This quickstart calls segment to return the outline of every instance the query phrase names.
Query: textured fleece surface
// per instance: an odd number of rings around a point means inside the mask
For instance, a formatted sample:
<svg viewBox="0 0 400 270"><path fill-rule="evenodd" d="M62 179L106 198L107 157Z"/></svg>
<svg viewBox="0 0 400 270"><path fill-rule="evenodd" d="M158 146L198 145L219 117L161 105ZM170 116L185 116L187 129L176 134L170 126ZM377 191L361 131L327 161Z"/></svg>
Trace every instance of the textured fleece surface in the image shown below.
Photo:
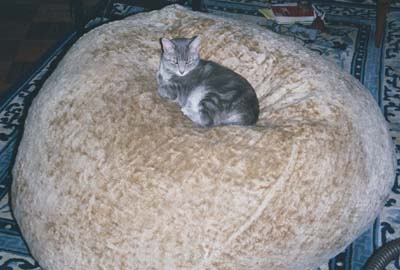
<svg viewBox="0 0 400 270"><path fill-rule="evenodd" d="M79 269L198 270L274 270L313 269L339 252L367 228L380 211L394 179L394 159L391 140L384 120L370 93L356 80L328 61L285 38L261 28L187 10L182 7L170 6L162 10L137 15L99 27L82 37L72 48L46 82L29 110L24 133L13 170L12 202L14 213L33 255L45 270ZM231 68L245 77L254 87L260 102L260 119L255 127L226 126L209 129L196 128L191 121L183 116L178 106L159 97L155 77L159 62L160 48L159 37L203 36L201 55Z"/></svg>

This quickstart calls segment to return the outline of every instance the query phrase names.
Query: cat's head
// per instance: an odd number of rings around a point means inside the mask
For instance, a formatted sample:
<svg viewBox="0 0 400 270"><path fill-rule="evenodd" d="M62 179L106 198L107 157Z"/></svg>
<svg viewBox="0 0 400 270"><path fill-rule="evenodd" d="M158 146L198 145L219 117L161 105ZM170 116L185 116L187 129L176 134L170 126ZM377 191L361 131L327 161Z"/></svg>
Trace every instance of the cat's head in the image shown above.
<svg viewBox="0 0 400 270"><path fill-rule="evenodd" d="M175 38L170 40L166 38L161 38L162 52L162 61L165 68L171 72L179 76L184 76L192 70L197 66L200 60L199 53L199 49L201 41L200 37L196 36L192 38Z"/></svg>

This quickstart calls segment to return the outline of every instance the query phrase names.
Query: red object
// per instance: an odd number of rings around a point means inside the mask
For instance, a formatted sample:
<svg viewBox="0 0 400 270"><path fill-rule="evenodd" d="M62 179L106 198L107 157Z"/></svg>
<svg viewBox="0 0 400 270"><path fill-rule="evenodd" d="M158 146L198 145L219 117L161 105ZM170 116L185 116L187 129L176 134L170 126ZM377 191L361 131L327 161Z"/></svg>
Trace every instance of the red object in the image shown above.
<svg viewBox="0 0 400 270"><path fill-rule="evenodd" d="M305 9L299 6L295 5L275 5L277 6L272 6L272 10L274 14L274 16L279 17L310 17L314 16L314 12L312 8L308 9L309 8Z"/></svg>

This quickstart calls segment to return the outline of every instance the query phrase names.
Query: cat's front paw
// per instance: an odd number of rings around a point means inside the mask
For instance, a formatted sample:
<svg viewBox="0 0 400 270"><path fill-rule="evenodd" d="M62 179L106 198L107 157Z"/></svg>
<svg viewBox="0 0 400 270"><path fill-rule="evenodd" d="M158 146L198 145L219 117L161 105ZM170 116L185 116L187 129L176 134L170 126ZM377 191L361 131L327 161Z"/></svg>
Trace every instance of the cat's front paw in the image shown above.
<svg viewBox="0 0 400 270"><path fill-rule="evenodd" d="M181 107L181 112L186 116L190 118L191 118L190 115L191 117L190 111L187 107L183 107L182 109Z"/></svg>
<svg viewBox="0 0 400 270"><path fill-rule="evenodd" d="M193 122L198 126L201 126L201 121L198 113L194 112L191 108L190 106L186 106L181 108L181 112Z"/></svg>
<svg viewBox="0 0 400 270"><path fill-rule="evenodd" d="M212 119L207 115L202 114L197 112L195 112L189 107L183 107L181 110L183 114L191 120L197 127L206 128L213 126L214 123Z"/></svg>
<svg viewBox="0 0 400 270"><path fill-rule="evenodd" d="M158 90L159 95L164 98L171 100L173 100L173 101L177 99L177 94L171 91L167 88L163 87L159 87Z"/></svg>

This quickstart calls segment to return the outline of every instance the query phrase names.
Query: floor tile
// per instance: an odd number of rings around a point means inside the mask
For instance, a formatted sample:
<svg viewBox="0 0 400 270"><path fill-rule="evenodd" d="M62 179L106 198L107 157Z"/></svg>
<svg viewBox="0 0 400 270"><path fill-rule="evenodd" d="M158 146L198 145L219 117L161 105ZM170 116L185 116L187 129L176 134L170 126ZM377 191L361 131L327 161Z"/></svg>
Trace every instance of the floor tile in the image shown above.
<svg viewBox="0 0 400 270"><path fill-rule="evenodd" d="M15 56L15 61L20 62L32 62L34 63L38 61L40 57L46 53L55 43L55 41L53 40L25 40L20 42L18 49Z"/></svg>
<svg viewBox="0 0 400 270"><path fill-rule="evenodd" d="M72 18L70 17L69 0L0 0L0 99L3 92L11 86L25 78L30 73L41 57L72 29Z"/></svg>
<svg viewBox="0 0 400 270"><path fill-rule="evenodd" d="M37 23L33 23L30 28L26 36L27 39L36 40L56 40L60 39L65 36L65 34L73 29L72 24L73 23L59 22L39 22Z"/></svg>
<svg viewBox="0 0 400 270"><path fill-rule="evenodd" d="M72 18L69 11L69 3L64 1L63 3L58 3L60 4L55 3L49 4L44 4L40 6L39 6L33 19L34 22L67 22L71 23L72 22Z"/></svg>
<svg viewBox="0 0 400 270"><path fill-rule="evenodd" d="M24 39L26 34L28 31L30 27L31 22L29 21L5 21L0 23L0 34L1 34L0 38L0 42L2 42L2 40L9 40L7 39L15 40L19 40Z"/></svg>
<svg viewBox="0 0 400 270"><path fill-rule="evenodd" d="M0 82L0 102L2 101L2 97L8 92L11 86L11 84L1 81Z"/></svg>
<svg viewBox="0 0 400 270"><path fill-rule="evenodd" d="M9 3L0 1L0 22L11 21L30 21L33 17L35 14L37 7L37 5L33 4L21 4Z"/></svg>
<svg viewBox="0 0 400 270"><path fill-rule="evenodd" d="M8 61L10 62L0 62L0 82L5 82L7 80L7 76L10 69L12 65L12 61Z"/></svg>
<svg viewBox="0 0 400 270"><path fill-rule="evenodd" d="M18 40L0 40L0 62L5 62L12 61L14 58L20 41Z"/></svg>
<svg viewBox="0 0 400 270"><path fill-rule="evenodd" d="M7 83L14 84L27 77L32 70L34 66L34 64L30 62L14 62L11 67L10 70L7 75L6 82Z"/></svg>

